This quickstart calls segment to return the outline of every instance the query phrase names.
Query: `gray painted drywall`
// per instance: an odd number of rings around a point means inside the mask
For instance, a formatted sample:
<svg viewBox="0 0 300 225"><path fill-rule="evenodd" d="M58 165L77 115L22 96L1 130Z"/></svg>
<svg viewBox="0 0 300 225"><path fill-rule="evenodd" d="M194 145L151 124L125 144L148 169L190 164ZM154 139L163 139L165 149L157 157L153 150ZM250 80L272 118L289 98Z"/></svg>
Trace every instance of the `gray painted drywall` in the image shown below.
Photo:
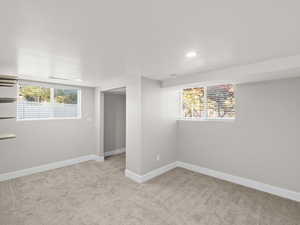
<svg viewBox="0 0 300 225"><path fill-rule="evenodd" d="M104 152L106 152L118 149L125 148L126 142L126 97L125 95L109 93L104 93Z"/></svg>
<svg viewBox="0 0 300 225"><path fill-rule="evenodd" d="M16 133L17 139L8 140L4 141L0 141L0 174L3 173L29 168L45 164L73 158L91 154L97 154L94 118L94 88L82 88L82 119L50 120L20 121L10 123L7 121L1 124L0 132L11 131Z"/></svg>
<svg viewBox="0 0 300 225"><path fill-rule="evenodd" d="M178 91L171 88L161 88L159 81L142 77L142 149L142 175L150 171L166 165L175 161L176 159L176 132L177 126L176 121L178 114ZM155 159L159 155L159 160Z"/></svg>
<svg viewBox="0 0 300 225"><path fill-rule="evenodd" d="M94 91L94 114L95 112L94 121L95 128L96 144L96 152L100 157L104 157L104 94L101 90L101 88L97 87Z"/></svg>
<svg viewBox="0 0 300 225"><path fill-rule="evenodd" d="M176 121L178 114L178 91L171 88L161 88L159 81L149 79L138 76L132 76L117 80L109 80L103 83L102 91L105 91L120 87L126 87L126 169L140 175L142 175L152 170L168 164L175 161L176 135ZM155 160L158 153L161 156L159 161Z"/></svg>
<svg viewBox="0 0 300 225"><path fill-rule="evenodd" d="M141 155L142 151L141 146L141 135L142 131L141 118L141 77L132 75L133 76L123 76L119 79L110 79L102 81L101 87L102 95L103 96L103 92L122 87L126 87L126 169L131 171L137 174L141 174L141 168L142 160ZM104 104L104 100L102 100L100 105ZM99 136L104 136L104 132Z"/></svg>
<svg viewBox="0 0 300 225"><path fill-rule="evenodd" d="M299 177L300 165L299 161L300 155L299 135L300 133L300 79L288 79L256 83L242 84L236 86L236 120L231 122L213 121L178 121L178 160L238 176L255 180L264 183L300 192L300 175Z"/></svg>
<svg viewBox="0 0 300 225"><path fill-rule="evenodd" d="M136 77L126 81L126 140L126 169L138 174L141 174L142 162L142 144L141 140L142 134L141 108L141 77Z"/></svg>

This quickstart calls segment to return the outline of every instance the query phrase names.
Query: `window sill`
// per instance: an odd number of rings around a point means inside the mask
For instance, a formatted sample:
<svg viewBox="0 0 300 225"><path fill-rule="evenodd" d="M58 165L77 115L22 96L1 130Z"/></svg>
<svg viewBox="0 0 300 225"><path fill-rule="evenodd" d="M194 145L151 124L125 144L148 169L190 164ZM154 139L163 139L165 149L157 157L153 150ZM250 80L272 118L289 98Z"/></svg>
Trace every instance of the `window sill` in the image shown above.
<svg viewBox="0 0 300 225"><path fill-rule="evenodd" d="M35 118L31 119L17 119L17 122L21 122L32 121L40 121L55 120L78 120L83 118L81 117L67 117L63 118L37 118L33 119Z"/></svg>
<svg viewBox="0 0 300 225"><path fill-rule="evenodd" d="M195 119L190 118L192 119L186 118L180 118L176 120L179 121L187 121L202 122L235 122L235 119L199 119L193 118Z"/></svg>

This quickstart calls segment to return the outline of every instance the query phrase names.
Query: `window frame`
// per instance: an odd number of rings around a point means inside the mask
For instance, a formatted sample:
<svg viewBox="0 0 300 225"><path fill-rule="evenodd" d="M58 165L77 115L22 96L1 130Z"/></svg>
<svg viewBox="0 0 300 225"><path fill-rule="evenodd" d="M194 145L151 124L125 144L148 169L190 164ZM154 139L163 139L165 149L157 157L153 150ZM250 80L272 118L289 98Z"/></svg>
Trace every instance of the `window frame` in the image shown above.
<svg viewBox="0 0 300 225"><path fill-rule="evenodd" d="M177 120L188 121L203 121L205 122L210 121L212 122L217 121L230 122L234 122L236 119L236 113L234 118L210 118L208 117L207 98L207 87L213 86L224 85L232 85L234 89L234 97L236 97L235 95L236 91L236 87L234 84L230 83L217 83L219 84L200 85L185 86L181 88L179 93L180 97L180 105L179 103L180 111L180 118ZM186 117L184 116L183 105L183 93L184 89L188 89L191 88L203 88L204 90L204 104L205 114L205 118L190 117ZM236 110L236 101L234 107Z"/></svg>
<svg viewBox="0 0 300 225"><path fill-rule="evenodd" d="M16 121L19 122L34 121L53 120L77 120L82 119L82 89L79 87L71 86L67 86L63 85L38 82L20 81L17 84L17 100L16 104L18 104L19 90L20 86L24 85L25 86L36 86L44 88L62 89L77 90L77 104L78 116L74 117L56 117L40 118L36 118L18 119L17 111L16 114ZM50 101L51 103L51 99L50 97Z"/></svg>

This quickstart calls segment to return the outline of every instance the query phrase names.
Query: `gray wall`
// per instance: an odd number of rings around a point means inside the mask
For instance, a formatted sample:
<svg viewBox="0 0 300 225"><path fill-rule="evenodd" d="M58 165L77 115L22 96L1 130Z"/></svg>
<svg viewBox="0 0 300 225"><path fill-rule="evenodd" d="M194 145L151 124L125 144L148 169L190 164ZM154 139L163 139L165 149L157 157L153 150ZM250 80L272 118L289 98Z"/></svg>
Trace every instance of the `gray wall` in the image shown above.
<svg viewBox="0 0 300 225"><path fill-rule="evenodd" d="M300 131L300 79L290 79L286 80L281 80L247 84L236 85L236 120L231 122L221 121L214 122L210 121L203 122L199 121L178 121L178 152L177 157L181 161L197 165L219 171L251 179L268 184L300 192L299 172L300 170L300 147L299 143Z"/></svg>
<svg viewBox="0 0 300 225"><path fill-rule="evenodd" d="M142 143L141 139L142 135L141 107L141 77L135 77L125 82L126 85L119 85L122 86L126 86L126 145L126 169L138 174L141 174L142 162Z"/></svg>
<svg viewBox="0 0 300 225"><path fill-rule="evenodd" d="M150 171L175 161L176 137L176 123L178 108L178 91L171 88L161 88L159 81L149 79L138 76L131 76L115 80L108 80L102 83L102 91L104 91L120 87L126 87L126 169L137 174L142 175ZM158 162L156 159L157 154L160 154L160 159Z"/></svg>
<svg viewBox="0 0 300 225"><path fill-rule="evenodd" d="M125 148L126 142L126 97L125 95L106 93L104 95L104 150L105 152L123 148Z"/></svg>
<svg viewBox="0 0 300 225"><path fill-rule="evenodd" d="M176 130L177 128L176 121L178 113L178 91L171 88L161 88L159 81L146 78L142 78L142 169L141 173L144 174L150 171L166 165L175 161L176 147ZM159 160L155 159L157 155L161 156Z"/></svg>
<svg viewBox="0 0 300 225"><path fill-rule="evenodd" d="M14 124L2 123L0 130L0 132L7 131L11 131L17 133L17 139L13 140L0 141L0 174L41 165L54 162L91 154L96 154L96 142L94 120L94 89L90 88L82 88L82 119L50 120L20 121L12 123Z"/></svg>

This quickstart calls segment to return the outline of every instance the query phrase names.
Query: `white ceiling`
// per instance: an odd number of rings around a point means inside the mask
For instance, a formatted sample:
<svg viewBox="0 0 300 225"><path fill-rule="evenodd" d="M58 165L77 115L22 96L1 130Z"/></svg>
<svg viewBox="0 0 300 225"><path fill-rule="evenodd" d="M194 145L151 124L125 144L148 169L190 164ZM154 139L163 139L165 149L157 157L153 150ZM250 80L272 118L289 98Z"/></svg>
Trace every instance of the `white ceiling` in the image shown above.
<svg viewBox="0 0 300 225"><path fill-rule="evenodd" d="M71 78L79 78L85 81L93 82L108 78L116 78L120 76L141 75L156 79L162 79L169 78L171 73L181 75L223 68L229 66L246 64L277 57L283 57L300 53L300 30L297 25L300 20L300 0L250 0L246 1L236 0L219 1L215 0L77 0L1 0L0 27L0 73L10 73L44 77L53 76L59 76ZM199 53L196 58L187 60L184 56L189 50L195 50Z"/></svg>

